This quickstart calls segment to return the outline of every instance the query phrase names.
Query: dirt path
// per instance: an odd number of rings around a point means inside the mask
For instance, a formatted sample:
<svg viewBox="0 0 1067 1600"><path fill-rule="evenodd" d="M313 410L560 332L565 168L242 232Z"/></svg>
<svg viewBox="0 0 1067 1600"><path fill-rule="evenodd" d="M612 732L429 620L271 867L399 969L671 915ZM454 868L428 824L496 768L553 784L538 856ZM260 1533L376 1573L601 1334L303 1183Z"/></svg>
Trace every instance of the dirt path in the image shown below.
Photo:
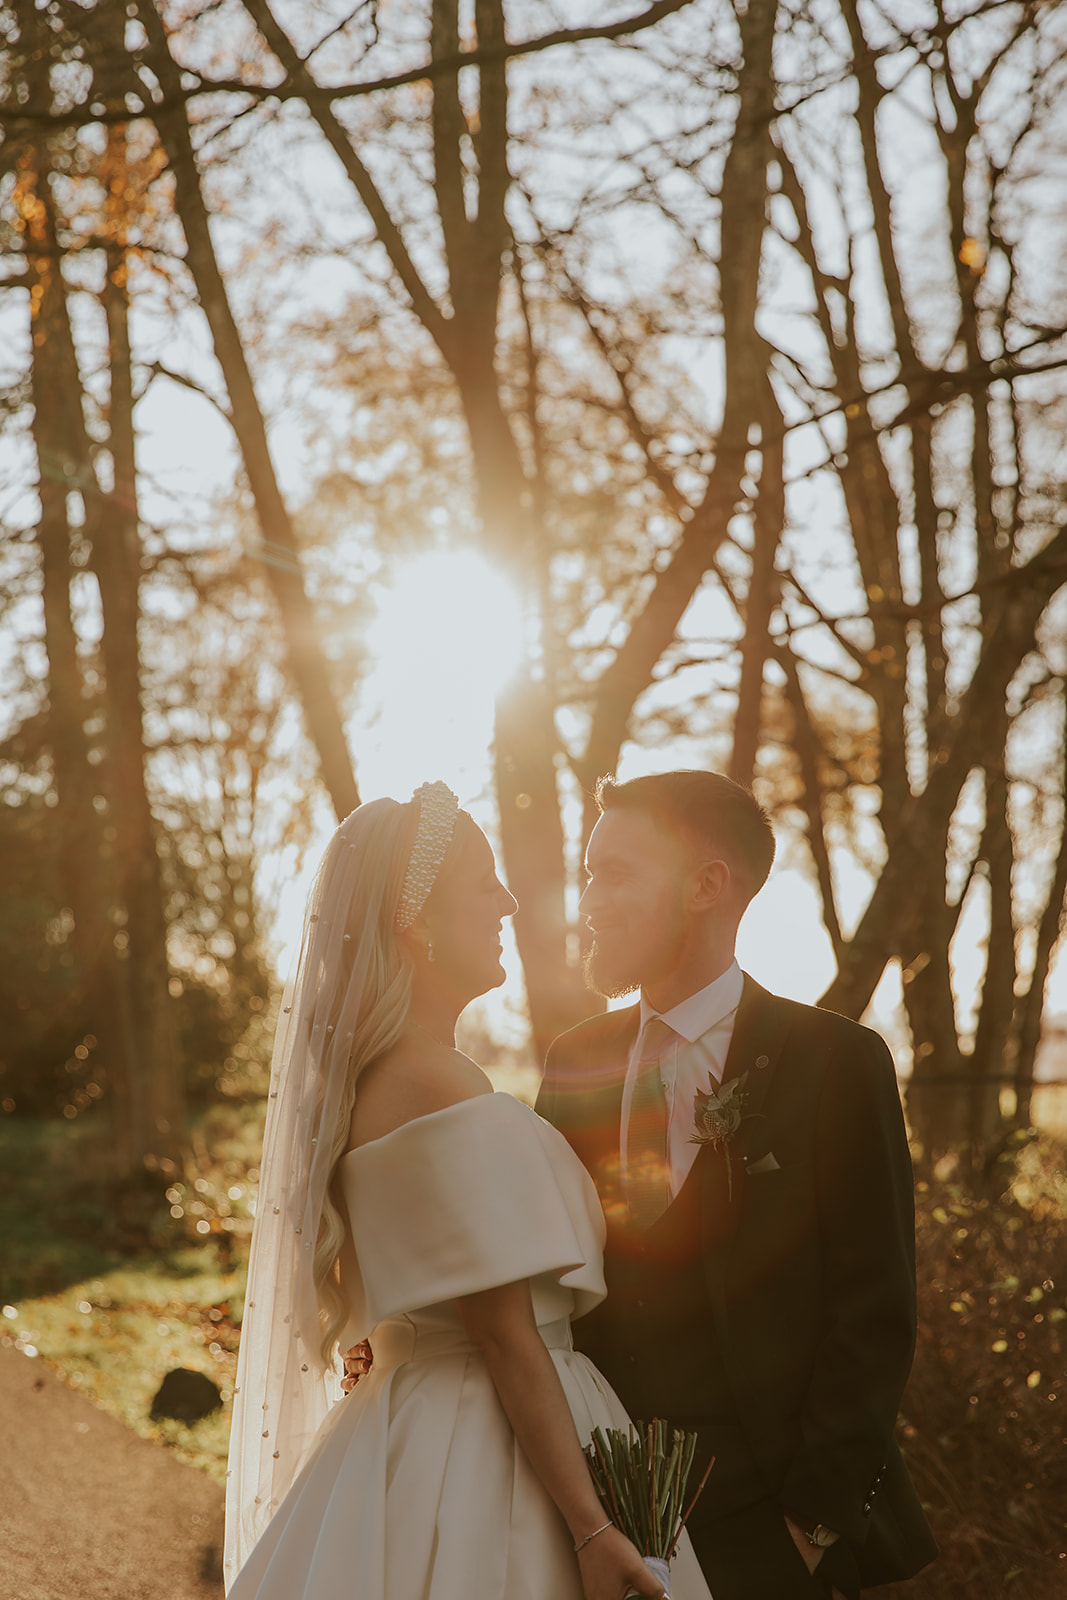
<svg viewBox="0 0 1067 1600"><path fill-rule="evenodd" d="M0 1595L3 1600L222 1600L223 1493L202 1473L175 1460L164 1448L141 1439L66 1387L50 1369L12 1349L0 1349Z"/></svg>

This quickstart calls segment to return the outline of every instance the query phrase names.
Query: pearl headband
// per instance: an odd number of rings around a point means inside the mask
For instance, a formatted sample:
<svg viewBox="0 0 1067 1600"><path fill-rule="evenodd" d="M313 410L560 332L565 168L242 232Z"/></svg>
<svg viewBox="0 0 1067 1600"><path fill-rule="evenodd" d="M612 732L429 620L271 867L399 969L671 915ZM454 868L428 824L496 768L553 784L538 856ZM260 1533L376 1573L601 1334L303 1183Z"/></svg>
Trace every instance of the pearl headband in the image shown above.
<svg viewBox="0 0 1067 1600"><path fill-rule="evenodd" d="M395 927L399 932L410 927L422 908L439 872L453 835L459 810L457 797L441 780L424 784L412 795L420 807L415 839L400 895L395 918Z"/></svg>

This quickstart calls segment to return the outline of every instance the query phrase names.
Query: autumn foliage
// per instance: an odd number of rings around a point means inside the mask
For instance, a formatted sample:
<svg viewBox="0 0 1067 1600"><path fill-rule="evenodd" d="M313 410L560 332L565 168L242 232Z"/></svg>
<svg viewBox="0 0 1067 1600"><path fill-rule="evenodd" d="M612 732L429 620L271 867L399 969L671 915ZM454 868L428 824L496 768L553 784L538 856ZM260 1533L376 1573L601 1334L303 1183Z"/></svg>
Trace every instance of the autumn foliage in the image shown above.
<svg viewBox="0 0 1067 1600"><path fill-rule="evenodd" d="M920 1183L916 1197L920 1336L901 1421L901 1443L941 1548L941 1559L914 1583L884 1593L909 1600L1054 1600L1067 1586L1067 1212L1063 1149L1037 1142L1022 1152L1014 1181L996 1198L977 1198L951 1182Z"/></svg>

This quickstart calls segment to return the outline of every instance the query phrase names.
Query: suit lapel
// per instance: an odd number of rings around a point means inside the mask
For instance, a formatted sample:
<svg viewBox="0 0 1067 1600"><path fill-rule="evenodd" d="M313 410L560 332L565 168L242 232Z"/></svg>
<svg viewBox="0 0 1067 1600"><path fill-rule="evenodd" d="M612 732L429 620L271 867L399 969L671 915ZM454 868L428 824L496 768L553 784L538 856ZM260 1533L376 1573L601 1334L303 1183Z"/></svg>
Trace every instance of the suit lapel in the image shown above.
<svg viewBox="0 0 1067 1600"><path fill-rule="evenodd" d="M743 1103L744 1121L738 1136L739 1153L745 1162L764 1153L760 1127L763 1107L791 1021L788 1008L745 973L743 991L722 1077L722 1085L747 1074ZM702 1146L694 1163L694 1172L704 1163L715 1158L717 1153L711 1146Z"/></svg>
<svg viewBox="0 0 1067 1600"><path fill-rule="evenodd" d="M729 1167L725 1150L706 1146L699 1151L693 1175L699 1180L704 1254L713 1295L721 1305L722 1277L728 1250L743 1214L747 1167L770 1151L763 1110L792 1020L792 1008L764 989L747 975L723 1074L723 1083L745 1076L742 1126L731 1146Z"/></svg>
<svg viewBox="0 0 1067 1600"><path fill-rule="evenodd" d="M732 1176L727 1171L725 1152L705 1146L698 1152L692 1171L664 1215L643 1238L651 1243L691 1184L698 1186L705 1251L720 1254L720 1247L732 1237L740 1217L744 1184L744 1164L766 1154L762 1111L791 1021L791 1008L746 975L723 1075L723 1083L747 1073L744 1107L745 1119L731 1152ZM582 1101L580 1126L568 1119L567 1135L596 1182L611 1231L628 1233L628 1213L620 1177L620 1133L622 1096L630 1051L636 1036L640 1012L637 1005L604 1016L596 1037L583 1042L579 1081L571 1080Z"/></svg>
<svg viewBox="0 0 1067 1600"><path fill-rule="evenodd" d="M760 1131L764 1106L792 1020L792 1009L745 974L743 992L723 1074L723 1083L746 1075L743 1110L745 1121L739 1135L740 1155L747 1160L764 1153Z"/></svg>
<svg viewBox="0 0 1067 1600"><path fill-rule="evenodd" d="M765 1154L762 1109L791 1020L789 1008L745 974L744 985L722 1079L724 1084L747 1073L743 1110L745 1119L730 1152L730 1169L724 1151L705 1144L699 1151L688 1176L662 1216L643 1237L654 1244L671 1232L682 1197L691 1198L691 1185L697 1192L705 1252L718 1248L732 1237L741 1214L746 1163ZM617 1098L613 1107L617 1131L621 1120L621 1094L627 1063L622 1059ZM627 1034L627 1052L632 1044L635 1028ZM618 1215L624 1220L628 1214L624 1203Z"/></svg>

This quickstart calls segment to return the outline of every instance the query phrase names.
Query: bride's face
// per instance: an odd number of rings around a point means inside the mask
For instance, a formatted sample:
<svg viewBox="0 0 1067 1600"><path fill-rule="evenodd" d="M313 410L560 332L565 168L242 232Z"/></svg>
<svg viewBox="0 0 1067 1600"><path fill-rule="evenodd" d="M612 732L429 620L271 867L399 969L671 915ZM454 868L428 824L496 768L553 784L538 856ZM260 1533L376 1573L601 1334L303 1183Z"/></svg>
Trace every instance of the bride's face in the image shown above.
<svg viewBox="0 0 1067 1600"><path fill-rule="evenodd" d="M434 950L433 978L465 1001L502 984L506 976L502 964L501 934L503 919L516 911L518 904L498 877L494 856L485 834L462 811L457 819L456 832L440 874L428 898L419 921Z"/></svg>

